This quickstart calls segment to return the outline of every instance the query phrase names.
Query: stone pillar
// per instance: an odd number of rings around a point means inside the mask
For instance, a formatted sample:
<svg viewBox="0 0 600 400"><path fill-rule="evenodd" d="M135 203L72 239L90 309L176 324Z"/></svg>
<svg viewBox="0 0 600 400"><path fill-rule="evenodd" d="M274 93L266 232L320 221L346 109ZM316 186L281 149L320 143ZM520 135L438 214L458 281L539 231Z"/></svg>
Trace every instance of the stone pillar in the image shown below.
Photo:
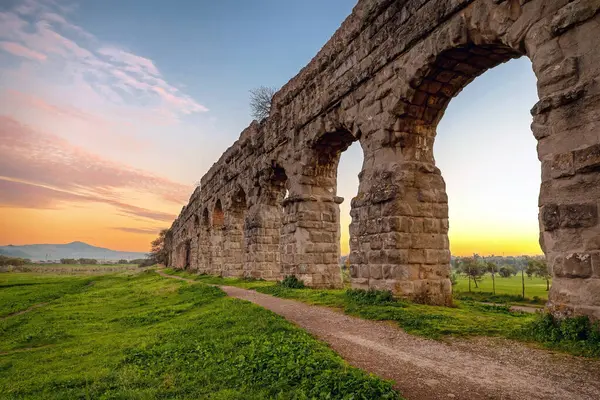
<svg viewBox="0 0 600 400"><path fill-rule="evenodd" d="M534 36L547 41L542 44L536 43L535 52L532 58L534 70L538 79L538 92L541 100L532 108L533 121L532 130L538 141L538 156L542 164L542 182L539 200L540 242L554 276L549 296L549 308L557 315L587 315L596 320L600 319L600 227L598 213L600 202L600 127L599 123L600 97L600 52L596 41L590 39L598 36L598 16L591 18L593 14L582 12L575 12L576 2L571 2L552 17L550 34Z"/></svg>
<svg viewBox="0 0 600 400"><path fill-rule="evenodd" d="M210 246L210 258L211 260L209 273L216 276L220 276L224 273L223 258L223 227L214 227L211 229Z"/></svg>
<svg viewBox="0 0 600 400"><path fill-rule="evenodd" d="M224 272L224 240L225 220L223 209L220 200L217 200L213 210L210 242L211 250L210 252L211 256L211 265L210 274L215 275L222 276Z"/></svg>
<svg viewBox="0 0 600 400"><path fill-rule="evenodd" d="M211 239L210 221L208 209L205 208L202 215L200 225L197 242L198 262L198 272L208 274L211 268Z"/></svg>
<svg viewBox="0 0 600 400"><path fill-rule="evenodd" d="M248 212L246 219L245 232L245 245L247 249L244 265L244 276L264 279L269 280L276 280L281 278L281 272L279 252L281 221L282 210L280 206L264 202L252 205Z"/></svg>
<svg viewBox="0 0 600 400"><path fill-rule="evenodd" d="M322 287L337 288L342 286L341 272L339 262L340 258L339 205L344 199L336 196L322 197L307 195L295 195L284 200L284 213L281 250L283 276L294 275L303 280L306 285L313 287Z"/></svg>
<svg viewBox="0 0 600 400"><path fill-rule="evenodd" d="M233 212L228 216L224 231L223 254L223 276L239 277L243 276L243 261L245 257L244 230L243 231L244 221L243 214L239 215Z"/></svg>
<svg viewBox="0 0 600 400"><path fill-rule="evenodd" d="M583 86L576 86L564 92L545 97L533 108L534 120L532 127L538 141L538 154L542 164L542 182L539 200L540 244L546 254L549 266L554 271L548 306L552 312L558 315L587 315L600 320L600 227L598 213L600 202L600 133L596 109L600 109L600 87L596 81Z"/></svg>
<svg viewBox="0 0 600 400"><path fill-rule="evenodd" d="M190 250L190 256L189 265L186 267L191 271L197 271L198 269L198 235L196 234L195 233L189 241Z"/></svg>
<svg viewBox="0 0 600 400"><path fill-rule="evenodd" d="M286 192L287 176L283 168L272 162L256 171L254 185L248 192L250 206L246 214L244 231L246 251L244 265L244 276L273 280L281 279L280 248L279 250L283 210L281 204Z"/></svg>
<svg viewBox="0 0 600 400"><path fill-rule="evenodd" d="M350 236L350 255L352 286L356 288L390 290L396 295L418 302L437 305L450 305L452 301L450 279L450 256L448 238L448 208L444 182L438 169L429 161L408 161L398 148L384 147L365 153L365 166L360 176L359 193L352 201Z"/></svg>

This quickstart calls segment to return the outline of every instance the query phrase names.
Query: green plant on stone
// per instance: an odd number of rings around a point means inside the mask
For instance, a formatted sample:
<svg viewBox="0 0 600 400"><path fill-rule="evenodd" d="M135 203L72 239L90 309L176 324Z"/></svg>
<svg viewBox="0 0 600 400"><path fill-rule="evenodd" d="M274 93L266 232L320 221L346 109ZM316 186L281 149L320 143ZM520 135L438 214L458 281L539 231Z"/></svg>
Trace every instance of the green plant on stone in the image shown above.
<svg viewBox="0 0 600 400"><path fill-rule="evenodd" d="M278 282L279 285L286 288L295 289L301 289L305 288L305 285L303 281L299 279L294 275L289 275L284 277L283 281Z"/></svg>
<svg viewBox="0 0 600 400"><path fill-rule="evenodd" d="M367 290L359 289L348 289L345 293L346 297L351 301L357 304L374 305L388 305L391 303L395 303L402 304L393 297L392 291L386 290L376 290L371 288Z"/></svg>

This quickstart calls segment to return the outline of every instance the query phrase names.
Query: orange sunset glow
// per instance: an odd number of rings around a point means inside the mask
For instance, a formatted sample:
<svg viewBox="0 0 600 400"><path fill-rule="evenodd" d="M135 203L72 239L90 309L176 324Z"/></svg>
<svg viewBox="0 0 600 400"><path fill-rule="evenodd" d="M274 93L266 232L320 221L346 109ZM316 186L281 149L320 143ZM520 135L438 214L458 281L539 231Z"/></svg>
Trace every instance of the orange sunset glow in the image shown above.
<svg viewBox="0 0 600 400"><path fill-rule="evenodd" d="M248 91L262 85L281 87L304 66L333 33L355 2L331 8L332 16L315 22L315 31L280 29L283 39L271 34L260 38L266 53L248 65L247 49L257 44L250 26L242 36L222 36L223 43L214 41L229 28L190 22L181 30L181 21L165 27L165 33L138 25L133 29L126 18L116 20L96 4L49 0L19 0L0 7L0 245L81 242L117 250L146 252L159 231L170 226L203 175L251 121ZM439 126L434 153L447 185L450 215L450 245L453 254L539 254L537 218L537 197L540 181L540 166L536 156L529 109L537 100L535 78L528 60L517 60L484 73L451 102ZM340 215L342 255L349 253L350 200L356 195L363 156L358 142L342 154L338 172L338 194L345 198ZM145 7L129 9L123 5L122 11L144 19ZM283 46L279 39L298 46Z"/></svg>

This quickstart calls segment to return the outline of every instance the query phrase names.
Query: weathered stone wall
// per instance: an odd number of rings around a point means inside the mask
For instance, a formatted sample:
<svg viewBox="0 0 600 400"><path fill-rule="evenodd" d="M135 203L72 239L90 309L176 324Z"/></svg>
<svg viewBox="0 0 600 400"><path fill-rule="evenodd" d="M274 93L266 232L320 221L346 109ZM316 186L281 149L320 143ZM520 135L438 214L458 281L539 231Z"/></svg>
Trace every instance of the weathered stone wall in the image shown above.
<svg viewBox="0 0 600 400"><path fill-rule="evenodd" d="M450 100L478 75L509 59L524 56L530 57L538 82L539 101L532 109L532 131L538 142L538 154L543 168L540 197L540 242L555 273L549 304L555 309L600 317L600 228L597 217L600 194L600 91L598 83L600 56L596 38L600 37L600 0L360 0L351 14L315 58L274 96L270 117L263 122L251 124L211 168L172 227L171 263L176 267L217 274L275 279L293 273L314 287L339 287L339 203L344 200L336 196L336 172L340 154L354 141L359 141L365 155L358 192L352 203L350 257L353 286L391 289L398 295L431 304L451 304L449 275L448 210L445 183L432 155L437 126ZM220 204L223 211L222 225L213 223Z"/></svg>

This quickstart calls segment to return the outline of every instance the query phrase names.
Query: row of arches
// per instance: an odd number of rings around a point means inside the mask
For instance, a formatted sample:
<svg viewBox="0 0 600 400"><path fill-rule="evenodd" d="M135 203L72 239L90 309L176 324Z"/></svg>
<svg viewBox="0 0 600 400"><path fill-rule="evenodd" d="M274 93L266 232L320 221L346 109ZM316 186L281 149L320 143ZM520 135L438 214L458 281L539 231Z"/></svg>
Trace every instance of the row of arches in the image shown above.
<svg viewBox="0 0 600 400"><path fill-rule="evenodd" d="M511 59L526 55L532 62L540 100L531 110L542 181L539 199L540 244L555 275L549 303L580 314L600 316L600 276L598 271L600 226L598 215L600 148L597 132L597 118L600 100L597 78L600 54L589 39L597 30L600 7L584 7L583 2L531 0L526 2L479 0L451 3L433 0L420 8L405 2L373 2L361 0L347 21L309 65L274 97L270 117L250 126L202 180L207 184L191 203L204 199L211 204L208 249L197 255L200 241L191 221L203 205L186 208L174 224L178 266L196 267L202 257L210 257L210 265L226 274L248 269L254 273L269 264L273 275L295 274L312 286L339 286L339 203L336 176L340 153L356 140L360 141L364 156L357 195L352 200L350 235L350 262L353 287L390 289L397 295L432 304L451 304L448 204L445 182L432 154L438 124L452 98L481 73ZM287 195L272 188L276 167L263 174L254 174L254 166L273 159L285 167ZM246 203L241 237L233 199L223 187L234 181L245 186ZM228 254L242 242L242 262ZM221 206L223 217L219 216L216 198L227 199ZM414 27L432 27L427 32Z"/></svg>
<svg viewBox="0 0 600 400"><path fill-rule="evenodd" d="M267 175L267 178L257 177L257 185L249 190L249 195L242 187L237 187L227 196L214 200L212 206L199 206L200 212L195 212L178 235L179 239L170 260L173 267L213 275L233 277L250 277L268 279L278 279L281 274L280 255L282 251L280 241L283 231L282 223L284 210L283 201L285 197L287 178L284 169L276 165L259 175ZM250 193L255 201L247 200Z"/></svg>

